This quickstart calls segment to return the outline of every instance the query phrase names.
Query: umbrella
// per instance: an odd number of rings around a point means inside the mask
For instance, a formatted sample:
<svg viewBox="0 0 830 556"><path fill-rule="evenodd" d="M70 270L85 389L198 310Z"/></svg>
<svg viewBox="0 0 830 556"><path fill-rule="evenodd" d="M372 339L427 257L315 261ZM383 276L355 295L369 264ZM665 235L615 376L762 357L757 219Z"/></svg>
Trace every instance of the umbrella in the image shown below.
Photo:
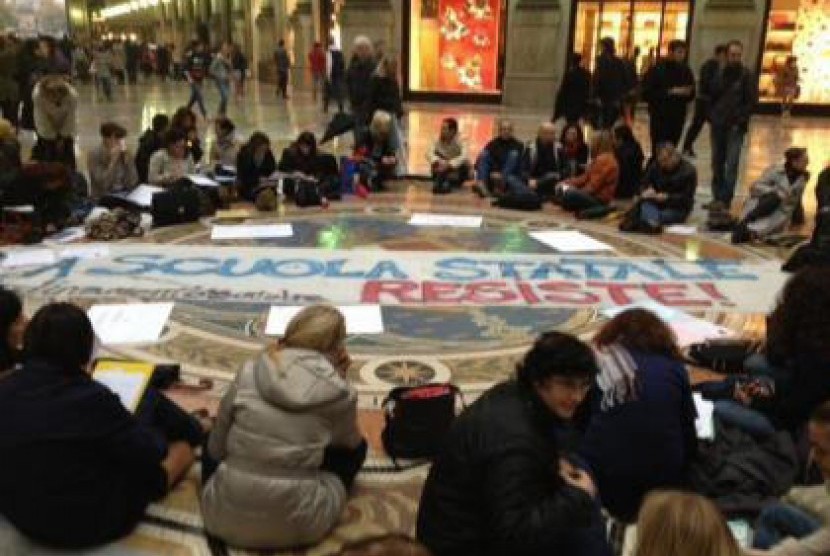
<svg viewBox="0 0 830 556"><path fill-rule="evenodd" d="M355 128L355 117L351 114L343 112L337 112L327 126L320 143L323 144Z"/></svg>

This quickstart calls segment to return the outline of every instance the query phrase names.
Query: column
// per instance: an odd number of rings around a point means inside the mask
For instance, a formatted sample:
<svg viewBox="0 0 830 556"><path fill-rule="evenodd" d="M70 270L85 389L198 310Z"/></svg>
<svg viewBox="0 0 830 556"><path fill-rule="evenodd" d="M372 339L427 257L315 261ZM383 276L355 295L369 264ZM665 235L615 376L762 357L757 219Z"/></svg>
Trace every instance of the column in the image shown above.
<svg viewBox="0 0 830 556"><path fill-rule="evenodd" d="M400 43L395 41L395 17L389 0L347 0L341 13L341 19L342 49L347 60L351 55L353 40L360 35L365 35L374 41L381 40L387 44L387 52L400 51Z"/></svg>
<svg viewBox="0 0 830 556"><path fill-rule="evenodd" d="M711 55L715 45L733 40L739 40L744 44L745 64L754 71L761 48L760 42L763 34L764 9L755 5L755 0L709 0L705 2L698 2L693 27L690 61L695 69Z"/></svg>
<svg viewBox="0 0 830 556"><path fill-rule="evenodd" d="M504 104L514 106L529 106L553 109L556 91L564 70L568 34L567 23L570 19L564 17L558 0L512 0L509 5L510 13L508 19L507 46L503 84L504 94Z"/></svg>
<svg viewBox="0 0 830 556"><path fill-rule="evenodd" d="M312 6L310 0L300 0L290 18L293 38L293 57L294 65L292 70L291 81L294 90L310 90L311 85L310 72L308 65L308 55L312 48L315 40L314 36Z"/></svg>
<svg viewBox="0 0 830 556"><path fill-rule="evenodd" d="M277 44L274 6L272 2L264 1L263 2L259 12L255 17L255 23L257 40L255 58L258 77L261 81L276 82L276 75L273 60L273 51Z"/></svg>

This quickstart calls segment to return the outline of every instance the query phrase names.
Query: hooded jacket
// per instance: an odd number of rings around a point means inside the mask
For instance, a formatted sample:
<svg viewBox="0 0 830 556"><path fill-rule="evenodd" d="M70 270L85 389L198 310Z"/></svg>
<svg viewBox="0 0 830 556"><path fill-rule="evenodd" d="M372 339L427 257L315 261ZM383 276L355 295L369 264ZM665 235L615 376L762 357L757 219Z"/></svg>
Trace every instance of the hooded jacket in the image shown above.
<svg viewBox="0 0 830 556"><path fill-rule="evenodd" d="M283 349L274 356L264 353L254 360L247 362L222 400L216 425L209 439L209 453L221 463L202 492L202 507L206 530L233 545L249 548L282 548L312 544L321 540L337 522L347 501L346 488L337 476L321 469L325 447L330 446L354 447L362 441L356 422L356 392L319 352L297 349Z"/></svg>

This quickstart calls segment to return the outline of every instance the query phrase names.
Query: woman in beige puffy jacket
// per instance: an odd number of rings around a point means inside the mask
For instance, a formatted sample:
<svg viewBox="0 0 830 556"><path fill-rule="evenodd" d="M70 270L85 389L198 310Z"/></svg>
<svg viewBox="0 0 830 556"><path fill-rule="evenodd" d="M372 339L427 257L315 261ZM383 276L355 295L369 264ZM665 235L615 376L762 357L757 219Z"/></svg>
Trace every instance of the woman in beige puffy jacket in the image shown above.
<svg viewBox="0 0 830 556"><path fill-rule="evenodd" d="M351 361L345 347L346 330L343 316L337 309L326 306L313 306L305 309L292 319L282 340L245 365L222 400L216 425L209 440L208 451L219 467L204 466L203 471L207 476L202 495L202 507L206 530L234 546L257 549L298 547L319 542L337 523L347 502L349 489L366 456L367 445L357 426L357 393L344 377Z"/></svg>

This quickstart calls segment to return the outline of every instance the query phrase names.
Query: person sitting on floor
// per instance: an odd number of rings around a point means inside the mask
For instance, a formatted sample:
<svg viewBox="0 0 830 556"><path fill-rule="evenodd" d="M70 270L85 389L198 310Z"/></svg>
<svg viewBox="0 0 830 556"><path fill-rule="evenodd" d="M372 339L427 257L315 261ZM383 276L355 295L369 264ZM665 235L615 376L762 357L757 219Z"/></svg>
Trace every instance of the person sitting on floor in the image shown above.
<svg viewBox="0 0 830 556"><path fill-rule="evenodd" d="M153 185L162 186L169 186L181 179L196 172L196 167L187 147L187 137L183 131L172 127L165 135L165 148L154 153L150 159L148 170L148 182Z"/></svg>
<svg viewBox="0 0 830 556"><path fill-rule="evenodd" d="M316 138L313 133L306 131L301 133L293 144L283 150L277 169L281 172L292 174L296 177L284 180L283 191L288 198L298 200L297 194L303 185L310 185L316 188L320 196L329 199L340 199L340 180L336 160L332 155L318 151Z"/></svg>
<svg viewBox="0 0 830 556"><path fill-rule="evenodd" d="M21 299L16 293L0 286L0 377L17 366L21 361L24 333L28 323Z"/></svg>
<svg viewBox="0 0 830 556"><path fill-rule="evenodd" d="M427 152L426 157L430 165L433 182L433 194L448 194L454 189L459 188L469 175L470 166L466 146L459 136L458 121L454 118L445 118L442 123L439 138L435 141Z"/></svg>
<svg viewBox="0 0 830 556"><path fill-rule="evenodd" d="M135 157L135 165L138 175L139 183L148 183L148 177L149 163L150 159L155 152L165 147L165 135L170 126L170 120L168 116L164 114L156 114L152 119L151 127L144 132L140 137L137 151Z"/></svg>
<svg viewBox="0 0 830 556"><path fill-rule="evenodd" d="M791 222L796 208L801 205L801 198L811 175L807 170L809 162L807 150L799 147L793 147L786 150L784 164L777 164L767 168L760 178L752 184L741 221L737 225L732 236L733 243L763 240L785 231Z"/></svg>
<svg viewBox="0 0 830 556"><path fill-rule="evenodd" d="M346 377L351 361L345 346L346 330L344 316L333 307L319 305L306 308L290 321L281 341L246 363L223 398L214 430L208 441L207 476L202 495L202 510L207 531L234 546L252 549L277 549L309 545L321 541L339 521L348 499L348 492L366 457L367 447L357 424L357 393Z"/></svg>
<svg viewBox="0 0 830 556"><path fill-rule="evenodd" d="M172 118L170 128L177 129L184 133L186 137L188 153L192 158L195 163L199 163L202 159L204 153L198 131L197 121L195 113L187 107L180 107L174 114Z"/></svg>
<svg viewBox="0 0 830 556"><path fill-rule="evenodd" d="M830 402L825 402L813 412L809 422L808 433L812 461L820 470L825 481L822 485L803 487L794 487L781 501L765 508L760 515L755 528L753 546L756 550L747 551L748 556L812 556L830 553L830 526L812 512L819 506L827 507L830 502L830 438Z"/></svg>
<svg viewBox="0 0 830 556"><path fill-rule="evenodd" d="M614 128L615 154L619 167L619 181L616 191L616 199L629 199L635 196L640 191L643 175L644 154L641 145L636 139L631 128L624 124Z"/></svg>
<svg viewBox="0 0 830 556"><path fill-rule="evenodd" d="M444 440L442 449L433 462L421 497L418 515L417 536L436 556L453 556L461 554L484 556L559 554L600 556L610 554L596 499L597 493L591 477L568 457L567 439L569 427L594 382L598 370L592 350L576 338L559 332L548 332L539 338L518 366L517 378L494 386L458 416Z"/></svg>
<svg viewBox="0 0 830 556"><path fill-rule="evenodd" d="M594 339L600 372L597 378L599 390L591 420L584 437L580 452L594 473L604 506L614 517L627 523L635 520L644 496L653 489L684 487L687 468L696 454L697 439L695 425L696 413L687 371L673 332L661 319L651 312L643 309L628 309L605 324Z"/></svg>
<svg viewBox="0 0 830 556"><path fill-rule="evenodd" d="M556 184L562 179L560 174L559 147L556 142L556 129L554 123L544 122L539 127L536 139L524 149L521 165L522 176L507 176L506 183L509 194L516 196L535 194L543 201L553 199Z"/></svg>
<svg viewBox="0 0 830 556"><path fill-rule="evenodd" d="M132 155L127 148L125 140L126 130L121 126L113 122L107 122L102 125L100 129L102 144L89 152L87 166L92 199L98 199L107 194L132 190L139 182L138 174L134 164Z"/></svg>
<svg viewBox="0 0 830 556"><path fill-rule="evenodd" d="M674 491L658 491L648 496L640 512L637 523L637 537L633 556L741 556L740 549L725 519L713 502L704 497L693 493Z"/></svg>
<svg viewBox="0 0 830 556"><path fill-rule="evenodd" d="M560 136L559 144L557 154L557 159L559 166L560 181L581 175L587 167L589 159L589 148L585 141L582 129L578 124L568 124L563 129Z"/></svg>
<svg viewBox="0 0 830 556"><path fill-rule="evenodd" d="M657 147L655 159L649 164L643 179L643 190L637 198L637 202L620 225L620 231L658 234L662 232L663 226L684 223L693 209L697 182L697 172L695 167L683 157L671 143L665 143Z"/></svg>
<svg viewBox="0 0 830 556"><path fill-rule="evenodd" d="M593 159L584 173L578 176L569 178L559 183L556 187L556 195L555 199L565 210L577 213L578 218L587 218L603 216L609 211L609 205L614 199L619 176L619 166L615 157L613 138L610 131L605 130L596 132L591 145L591 151Z"/></svg>
<svg viewBox="0 0 830 556"><path fill-rule="evenodd" d="M395 140L392 135L393 131L392 115L382 110L377 110L372 117L368 132L363 135L356 149L355 155L358 160L358 172L359 180L356 193L361 197L366 197L371 192L385 191L385 184L387 180L394 178L398 162L398 153L395 149Z"/></svg>
<svg viewBox="0 0 830 556"><path fill-rule="evenodd" d="M216 139L211 147L210 154L210 164L214 166L218 165L235 167L239 146L235 133L235 125L231 120L224 116L216 117L214 124Z"/></svg>
<svg viewBox="0 0 830 556"><path fill-rule="evenodd" d="M23 366L0 379L0 456L4 471L0 476L0 513L24 535L36 542L55 548L80 549L108 543L129 534L143 517L148 504L163 497L186 472L194 461L194 448L205 440L202 425L158 392L149 388L133 416L110 389L94 380L89 372L96 338L86 311L67 303L51 303L38 310L25 331Z"/></svg>
<svg viewBox="0 0 830 556"><path fill-rule="evenodd" d="M521 177L521 162L524 146L514 135L514 126L510 120L503 119L498 122L498 136L488 142L478 157L475 164L475 182L473 186L473 192L483 198L490 196L501 196L505 191L507 178L512 176Z"/></svg>
<svg viewBox="0 0 830 556"><path fill-rule="evenodd" d="M236 161L237 179L237 184L239 195L242 199L256 203L258 194L266 192L259 189L261 179L271 176L276 170L276 161L272 151L269 137L265 133L257 131L252 134L249 139L239 150ZM276 194L272 193L268 196L273 196L274 205L276 202Z"/></svg>

